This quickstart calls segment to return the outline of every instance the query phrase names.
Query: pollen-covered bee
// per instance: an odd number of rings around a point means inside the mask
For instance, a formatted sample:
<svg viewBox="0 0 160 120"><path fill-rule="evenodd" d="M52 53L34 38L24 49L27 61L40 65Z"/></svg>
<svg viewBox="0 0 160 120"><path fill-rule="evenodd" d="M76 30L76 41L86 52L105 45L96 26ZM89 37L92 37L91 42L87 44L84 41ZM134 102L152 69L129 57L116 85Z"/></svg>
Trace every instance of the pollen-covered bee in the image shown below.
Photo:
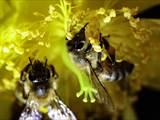
<svg viewBox="0 0 160 120"><path fill-rule="evenodd" d="M134 67L134 64L131 63L125 60L116 60L115 55L115 49L111 46L110 45L107 39L104 38L106 37L101 37L101 36L100 34L100 39L101 47L103 46L106 51L107 51L108 55L105 60L102 61L102 59L98 64L100 65L95 69L97 76L98 74L98 78L102 81L106 81L104 80L110 81L114 81L123 79L129 75L132 71ZM103 53L101 53L99 58L101 58L101 57Z"/></svg>
<svg viewBox="0 0 160 120"><path fill-rule="evenodd" d="M62 102L57 94L55 88L56 90L55 83L56 79L58 79L58 75L55 70L54 67L55 66L49 65L47 63L47 58L45 62L42 62L38 60L35 60L33 64L30 58L30 63L26 65L22 71L21 70L21 74L19 82L19 87L18 85L16 94L19 99L26 104L26 106L21 114L19 118L19 120L39 120L44 119L43 117L43 113L46 109L47 117L47 119L54 120L76 120L76 118L72 111Z"/></svg>
<svg viewBox="0 0 160 120"><path fill-rule="evenodd" d="M79 32L75 34L73 38L69 40L70 39L66 38L67 42L66 44L68 49L69 54L73 61L80 69L85 71L88 75L92 81L92 82L98 91L98 93L99 93L97 97L99 101L104 103L111 104L113 105L109 95L106 89L101 82L106 80L109 81L119 80L125 78L132 70L134 66L133 64L128 62L124 60L120 62L116 61L115 58L115 50L109 43L105 37L102 37L100 32L100 37L99 39L100 45L108 54L108 56L104 59L106 60L102 60L103 53L95 51L92 45L86 37L85 32L85 27L86 27L88 23L82 28L81 28Z"/></svg>

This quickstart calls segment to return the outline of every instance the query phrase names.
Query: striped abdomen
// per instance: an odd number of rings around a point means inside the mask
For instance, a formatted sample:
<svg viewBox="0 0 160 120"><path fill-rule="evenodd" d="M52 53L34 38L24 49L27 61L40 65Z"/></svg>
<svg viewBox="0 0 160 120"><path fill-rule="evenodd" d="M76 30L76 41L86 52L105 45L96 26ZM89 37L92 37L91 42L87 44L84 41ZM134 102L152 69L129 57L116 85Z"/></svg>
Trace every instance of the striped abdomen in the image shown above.
<svg viewBox="0 0 160 120"><path fill-rule="evenodd" d="M101 81L107 80L110 81L120 80L123 79L128 76L128 73L129 75L132 71L134 67L134 66L133 64L128 62L124 60L120 62L114 62L116 63L112 65L107 68L108 69L103 68L103 71L99 72L98 71L98 76Z"/></svg>

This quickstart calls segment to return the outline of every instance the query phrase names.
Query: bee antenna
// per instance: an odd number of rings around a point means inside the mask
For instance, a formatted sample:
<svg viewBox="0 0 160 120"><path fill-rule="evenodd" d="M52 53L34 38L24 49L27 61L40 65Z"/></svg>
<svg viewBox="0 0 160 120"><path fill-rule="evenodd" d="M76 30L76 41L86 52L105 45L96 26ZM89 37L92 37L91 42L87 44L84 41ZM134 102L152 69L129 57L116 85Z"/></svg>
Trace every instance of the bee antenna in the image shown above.
<svg viewBox="0 0 160 120"><path fill-rule="evenodd" d="M85 28L89 23L88 21L84 26L83 28Z"/></svg>
<svg viewBox="0 0 160 120"><path fill-rule="evenodd" d="M45 59L45 68L47 65L47 58L45 56L46 61Z"/></svg>
<svg viewBox="0 0 160 120"><path fill-rule="evenodd" d="M102 35L102 33L99 33L99 37L101 41Z"/></svg>
<svg viewBox="0 0 160 120"><path fill-rule="evenodd" d="M32 67L33 67L31 58L29 56L29 60Z"/></svg>
<svg viewBox="0 0 160 120"><path fill-rule="evenodd" d="M80 31L82 32L83 31L84 32L85 31L85 27L90 23L88 22L84 25L83 29L82 27Z"/></svg>

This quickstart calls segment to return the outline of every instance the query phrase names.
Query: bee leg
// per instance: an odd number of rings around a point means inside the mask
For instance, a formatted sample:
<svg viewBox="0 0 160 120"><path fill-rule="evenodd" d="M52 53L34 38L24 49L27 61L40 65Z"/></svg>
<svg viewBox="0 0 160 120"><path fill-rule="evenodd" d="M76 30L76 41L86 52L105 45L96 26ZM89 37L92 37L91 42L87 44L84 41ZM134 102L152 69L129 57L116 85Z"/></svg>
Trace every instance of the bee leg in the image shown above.
<svg viewBox="0 0 160 120"><path fill-rule="evenodd" d="M20 115L21 115L21 113L23 110L25 106L24 102L23 105L20 101L19 103L19 99L16 98L13 102L11 108L11 120L18 120Z"/></svg>
<svg viewBox="0 0 160 120"><path fill-rule="evenodd" d="M53 78L58 79L59 77L56 71L55 70L54 66L52 65L50 65L50 66L52 73L52 77L55 77Z"/></svg>
<svg viewBox="0 0 160 120"><path fill-rule="evenodd" d="M115 59L115 47L114 49L111 45L107 51L109 55L109 59L112 64L115 64L116 60Z"/></svg>
<svg viewBox="0 0 160 120"><path fill-rule="evenodd" d="M21 72L20 79L18 84L20 84L17 86L20 86L20 89L22 93L23 97L23 99L27 99L28 98L28 94L26 94L24 86L24 84L27 78L26 77L26 73L27 73L29 68L31 64L30 64L26 65L26 66Z"/></svg>
<svg viewBox="0 0 160 120"><path fill-rule="evenodd" d="M26 65L26 66L21 72L20 79L20 83L22 83L26 80L26 76L25 73L27 73L29 68L31 64L30 64Z"/></svg>
<svg viewBox="0 0 160 120"><path fill-rule="evenodd" d="M24 88L24 84L20 83L17 84L19 84L17 88L17 92L16 90L17 94L16 96L18 95L19 96L20 93L22 93L22 98L19 99L25 99L20 101L26 101L24 100L28 98L28 93L27 95ZM18 98L20 97L17 97Z"/></svg>
<svg viewBox="0 0 160 120"><path fill-rule="evenodd" d="M107 37L101 37L101 42L104 46L107 51L110 49L110 45L107 39L105 38Z"/></svg>
<svg viewBox="0 0 160 120"><path fill-rule="evenodd" d="M25 104L26 103L27 95L25 93L23 86L24 85L19 82L17 82L16 90L15 91L15 95L17 99L17 100L21 101L21 103Z"/></svg>
<svg viewBox="0 0 160 120"><path fill-rule="evenodd" d="M82 27L79 33L81 33L81 34L85 32L85 27L90 23L86 23L83 27L83 29Z"/></svg>
<svg viewBox="0 0 160 120"><path fill-rule="evenodd" d="M111 45L108 51L110 58L111 56L112 63L115 63L115 47L114 49Z"/></svg>
<svg viewBox="0 0 160 120"><path fill-rule="evenodd" d="M103 38L102 36L101 41L108 53L110 58L111 58L111 62L114 63L115 63L115 48L111 46L110 45L108 41L104 36ZM109 36L106 37L109 38Z"/></svg>
<svg viewBox="0 0 160 120"><path fill-rule="evenodd" d="M103 70L103 68L101 62L102 53L100 52L98 52L98 58L96 70L100 71L101 73Z"/></svg>

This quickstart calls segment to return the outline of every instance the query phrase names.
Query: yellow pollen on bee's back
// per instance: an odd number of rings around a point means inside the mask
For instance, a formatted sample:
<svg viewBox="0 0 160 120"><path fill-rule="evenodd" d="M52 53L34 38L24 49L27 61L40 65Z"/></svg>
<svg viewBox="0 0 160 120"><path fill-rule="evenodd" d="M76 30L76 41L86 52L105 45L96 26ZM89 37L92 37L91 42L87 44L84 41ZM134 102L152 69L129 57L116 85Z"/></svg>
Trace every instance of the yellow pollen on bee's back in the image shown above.
<svg viewBox="0 0 160 120"><path fill-rule="evenodd" d="M106 60L107 56L107 54L103 52L101 59L101 61L102 61Z"/></svg>
<svg viewBox="0 0 160 120"><path fill-rule="evenodd" d="M103 51L102 50L100 46L98 45L93 45L94 51L99 52Z"/></svg>
<svg viewBox="0 0 160 120"><path fill-rule="evenodd" d="M43 106L41 106L39 107L39 111L41 111L43 113L47 113L48 112L48 108Z"/></svg>

